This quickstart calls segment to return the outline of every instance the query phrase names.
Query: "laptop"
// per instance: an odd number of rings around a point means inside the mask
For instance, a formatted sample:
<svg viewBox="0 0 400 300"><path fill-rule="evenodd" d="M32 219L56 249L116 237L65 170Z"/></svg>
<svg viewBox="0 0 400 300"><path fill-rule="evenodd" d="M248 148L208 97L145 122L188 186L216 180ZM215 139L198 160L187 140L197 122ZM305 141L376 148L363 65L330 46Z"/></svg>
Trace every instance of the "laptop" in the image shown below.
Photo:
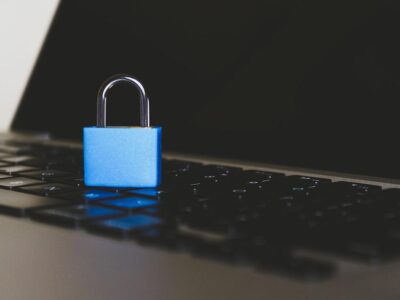
<svg viewBox="0 0 400 300"><path fill-rule="evenodd" d="M400 182L397 104L400 92L398 82L398 46L395 41L399 21L397 15L398 3L377 0L372 4L345 3L237 2L228 1L188 3L176 1L98 1L61 1L9 132L3 133L0 140L0 236L2 268L0 286L4 299L378 299L398 299L397 279L400 274ZM82 128L96 125L96 92L105 78L119 73L129 73L140 79L149 94L151 124L163 127L162 185L154 189L86 187L83 182ZM140 111L137 91L122 83L111 90L108 97L108 125L131 126L138 124Z"/></svg>

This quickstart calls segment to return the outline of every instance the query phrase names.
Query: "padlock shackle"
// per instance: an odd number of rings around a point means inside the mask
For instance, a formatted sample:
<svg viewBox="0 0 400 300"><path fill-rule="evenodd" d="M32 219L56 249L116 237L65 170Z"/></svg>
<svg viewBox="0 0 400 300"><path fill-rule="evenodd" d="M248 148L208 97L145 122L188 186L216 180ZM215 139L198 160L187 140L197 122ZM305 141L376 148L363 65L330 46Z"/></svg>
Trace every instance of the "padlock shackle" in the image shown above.
<svg viewBox="0 0 400 300"><path fill-rule="evenodd" d="M150 127L150 113L149 100L145 92L143 85L137 79L132 76L125 74L119 74L111 77L104 81L100 88L98 92L97 101L97 127L106 127L106 114L107 94L110 89L116 84L120 82L127 82L133 85L138 89L140 97L140 127Z"/></svg>

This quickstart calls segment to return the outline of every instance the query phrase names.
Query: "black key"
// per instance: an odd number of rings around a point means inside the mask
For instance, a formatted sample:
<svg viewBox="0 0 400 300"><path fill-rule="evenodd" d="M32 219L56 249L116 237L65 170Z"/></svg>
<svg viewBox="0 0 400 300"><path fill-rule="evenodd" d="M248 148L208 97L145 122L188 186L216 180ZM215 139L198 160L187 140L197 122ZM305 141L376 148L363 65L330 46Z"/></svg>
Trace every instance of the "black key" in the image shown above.
<svg viewBox="0 0 400 300"><path fill-rule="evenodd" d="M24 162L25 161L33 159L35 157L29 156L9 156L7 157L1 158L0 157L1 161L14 164L19 164Z"/></svg>
<svg viewBox="0 0 400 300"><path fill-rule="evenodd" d="M96 221L107 218L111 218L120 217L125 214L119 210L92 205L84 204L79 204L79 205L60 207L51 208L43 209L39 209L32 211L32 218L44 221L47 221L71 226L75 226L92 221Z"/></svg>
<svg viewBox="0 0 400 300"><path fill-rule="evenodd" d="M117 187L98 187L98 188L103 190L105 191L119 193L125 193L129 190L133 188Z"/></svg>
<svg viewBox="0 0 400 300"><path fill-rule="evenodd" d="M385 249L381 245L373 243L363 242L358 241L354 241L346 244L344 248L339 250L344 251L341 254L347 255L357 259L366 261L375 262L387 258L387 253L385 253ZM394 253L389 253L392 254Z"/></svg>
<svg viewBox="0 0 400 300"><path fill-rule="evenodd" d="M167 189L159 188L152 189L154 188L150 189L138 189L128 190L127 193L152 198L158 198L161 196L168 194L169 192Z"/></svg>
<svg viewBox="0 0 400 300"><path fill-rule="evenodd" d="M132 211L149 207L157 206L158 202L154 200L149 199L142 197L137 197L134 196L130 197L126 197L113 200L101 201L97 203L99 204L120 209L131 212Z"/></svg>
<svg viewBox="0 0 400 300"><path fill-rule="evenodd" d="M34 159L27 160L20 163L23 165L35 167L41 169L57 170L76 173L76 172L81 173L81 169L82 164L77 164L74 162L67 161L51 158L53 159L38 159L34 158Z"/></svg>
<svg viewBox="0 0 400 300"><path fill-rule="evenodd" d="M89 229L104 233L111 233L118 234L124 236L134 233L136 233L142 230L161 225L162 223L161 219L156 217L142 214L137 214L125 217L112 219L96 222L90 223L88 226Z"/></svg>
<svg viewBox="0 0 400 300"><path fill-rule="evenodd" d="M29 178L19 177L10 177L6 179L0 179L0 187L12 189L17 187L28 186L26 185L42 184L42 182L41 181Z"/></svg>
<svg viewBox="0 0 400 300"><path fill-rule="evenodd" d="M293 182L297 182L304 183L304 185L308 185L309 183L320 184L333 182L331 180L326 178L312 177L300 175L290 175L292 176L288 176L288 180L292 181Z"/></svg>
<svg viewBox="0 0 400 300"><path fill-rule="evenodd" d="M205 175L200 178L200 182L203 186L204 185L210 186L215 185L219 183L219 176L215 175ZM195 181L196 184L199 181ZM190 183L193 184L193 182Z"/></svg>
<svg viewBox="0 0 400 300"><path fill-rule="evenodd" d="M28 153L31 149L32 148L28 145L15 146L5 145L0 145L0 152L12 154L23 154Z"/></svg>
<svg viewBox="0 0 400 300"><path fill-rule="evenodd" d="M355 194L360 195L365 195L370 193L374 193L382 190L381 186L365 184L360 183L348 182L340 181L342 182L337 182L333 183L332 188L332 189L346 193L346 192Z"/></svg>
<svg viewBox="0 0 400 300"><path fill-rule="evenodd" d="M189 170L185 170L183 171L175 171L169 172L163 175L163 182L169 186L176 185L186 184L193 180L193 175Z"/></svg>
<svg viewBox="0 0 400 300"><path fill-rule="evenodd" d="M71 177L67 177L57 178L56 181L58 182L67 184L72 185L76 187L81 188L85 186L84 183L84 178L81 176L73 176Z"/></svg>
<svg viewBox="0 0 400 300"><path fill-rule="evenodd" d="M26 160L21 163L22 164L28 166L36 167L38 168L42 168L46 167L46 162L44 160L36 158L31 159L27 160Z"/></svg>
<svg viewBox="0 0 400 300"><path fill-rule="evenodd" d="M376 195L376 204L382 207L390 208L391 211L395 208L400 208L400 189L392 188L384 190Z"/></svg>
<svg viewBox="0 0 400 300"><path fill-rule="evenodd" d="M312 177L302 176L289 176L288 179L288 183L292 190L295 189L303 189L307 192L311 192L320 188L331 184L332 183L330 179Z"/></svg>
<svg viewBox="0 0 400 300"><path fill-rule="evenodd" d="M217 243L225 242L231 239L232 237L231 233L213 228L201 227L194 227L187 224L178 224L176 227L176 232L182 236L189 237L194 240L195 239L200 239L207 242L213 243Z"/></svg>
<svg viewBox="0 0 400 300"><path fill-rule="evenodd" d="M70 176L73 174L71 173L57 170L53 170L50 169L46 170L39 170L24 172L23 172L20 174L27 177L36 178L41 180L45 180L50 179L63 177Z"/></svg>
<svg viewBox="0 0 400 300"><path fill-rule="evenodd" d="M36 170L35 168L27 166L22 166L18 165L16 166L8 166L0 167L0 173L12 175L17 173L27 171Z"/></svg>
<svg viewBox="0 0 400 300"><path fill-rule="evenodd" d="M2 158L10 157L10 154L4 153L0 153L0 160L4 159Z"/></svg>
<svg viewBox="0 0 400 300"><path fill-rule="evenodd" d="M57 199L21 193L5 190L0 190L0 213L9 214L19 216L24 216L31 210L37 208L44 207L61 205L65 205L65 202Z"/></svg>
<svg viewBox="0 0 400 300"><path fill-rule="evenodd" d="M87 190L83 190L73 193L62 195L63 198L69 200L77 202L88 202L106 199L117 198L122 196L122 194L116 192L106 191L94 189L85 189Z"/></svg>
<svg viewBox="0 0 400 300"><path fill-rule="evenodd" d="M273 172L256 170L245 170L244 172L240 174L241 178L242 176L244 180L248 181L252 180L256 181L269 180L273 178L281 178L286 176L282 173Z"/></svg>
<svg viewBox="0 0 400 300"><path fill-rule="evenodd" d="M46 162L46 168L49 169L54 169L63 171L68 172L76 173L77 174L83 174L83 165L81 162L80 164L68 162L59 161L55 161L53 162Z"/></svg>
<svg viewBox="0 0 400 300"><path fill-rule="evenodd" d="M322 186L313 191L311 198L313 200L309 203L313 203L317 205L323 205L327 208L333 205L341 205L344 203L355 205L361 204L366 202L370 202L369 200L373 198L380 193L381 187L373 185L362 184L351 182L334 182L334 183Z"/></svg>
<svg viewBox="0 0 400 300"><path fill-rule="evenodd" d="M331 235L330 241L327 237L322 237L321 241L317 245L320 249L354 259L371 263L377 263L392 260L400 256L400 244L397 237L391 237L388 231L383 230L383 228L375 228L366 226L365 228L360 228L360 230L337 232L336 236Z"/></svg>
<svg viewBox="0 0 400 300"><path fill-rule="evenodd" d="M238 167L233 167L217 165L206 165L202 168L202 172L205 174L215 175L222 174L235 174L239 173L243 171L243 169Z"/></svg>
<svg viewBox="0 0 400 300"><path fill-rule="evenodd" d="M224 182L221 182L220 177L219 177L212 175L208 175L210 176L205 176L199 180L197 181L192 182L187 186L183 186L181 189L177 188L176 191L180 194L185 195L206 196L213 194L218 191L223 189L225 186Z"/></svg>
<svg viewBox="0 0 400 300"><path fill-rule="evenodd" d="M63 184L55 183L50 183L46 184L43 184L30 186L22 187L18 188L19 191L47 196L51 195L55 196L56 195L69 193L74 191L76 188L72 186Z"/></svg>

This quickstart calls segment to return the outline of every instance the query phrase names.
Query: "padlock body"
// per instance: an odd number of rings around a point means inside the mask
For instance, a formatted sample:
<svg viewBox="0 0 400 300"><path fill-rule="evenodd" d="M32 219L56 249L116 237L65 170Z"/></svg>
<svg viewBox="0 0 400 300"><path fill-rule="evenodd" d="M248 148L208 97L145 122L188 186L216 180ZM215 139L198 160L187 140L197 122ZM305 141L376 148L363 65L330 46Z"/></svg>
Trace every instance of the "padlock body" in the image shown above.
<svg viewBox="0 0 400 300"><path fill-rule="evenodd" d="M148 188L153 188L159 185L161 180L161 127L86 127L83 132L84 160L84 183L88 186Z"/></svg>

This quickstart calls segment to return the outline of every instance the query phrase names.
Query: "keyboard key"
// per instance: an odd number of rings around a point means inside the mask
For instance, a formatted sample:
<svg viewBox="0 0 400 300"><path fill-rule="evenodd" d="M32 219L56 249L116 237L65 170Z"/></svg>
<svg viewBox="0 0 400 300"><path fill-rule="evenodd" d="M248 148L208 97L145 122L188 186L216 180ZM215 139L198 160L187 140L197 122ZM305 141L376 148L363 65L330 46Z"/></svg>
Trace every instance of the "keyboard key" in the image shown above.
<svg viewBox="0 0 400 300"><path fill-rule="evenodd" d="M88 225L89 229L104 233L111 233L118 234L124 236L141 231L142 230L161 225L162 223L161 219L157 218L157 217L140 214L125 217L112 219L91 223Z"/></svg>
<svg viewBox="0 0 400 300"><path fill-rule="evenodd" d="M106 191L94 189L86 189L88 190L83 190L73 193L68 194L61 196L65 199L78 202L88 202L106 199L116 198L122 196L122 194L116 192Z"/></svg>
<svg viewBox="0 0 400 300"><path fill-rule="evenodd" d="M332 183L329 179L296 175L286 176L281 173L256 170L244 170L230 166L212 165L175 160L163 160L163 185L156 189L130 189L84 188L82 150L74 151L60 147L50 147L44 144L31 146L28 152L25 144L7 144L0 158L0 212L23 215L28 212L35 219L66 225L86 225L95 231L126 235L130 234L141 241L168 247L189 250L198 255L226 260L244 255L258 268L287 274L300 278L321 278L333 273L333 265L322 262L293 256L292 252L301 241L301 246L325 251L335 249L336 253L345 252L355 257L369 256L376 260L389 254L400 255L400 248L388 232L400 232L400 190L384 191L378 186L347 182ZM267 241L263 246L252 244L240 245L239 240L256 235L264 235ZM356 238L360 232L365 232L367 224L370 232L381 239L361 240ZM11 200L1 206L1 192L8 192ZM286 243L287 255L276 245L282 242ZM27 193L13 192L6 189L13 189ZM12 179L8 174L19 174ZM45 195L50 197L40 197L31 194ZM18 205L17 197L23 197Z"/></svg>
<svg viewBox="0 0 400 300"><path fill-rule="evenodd" d="M36 158L31 158L33 159L29 159L22 162L21 164L28 166L39 168L43 168L46 167L46 162L44 160Z"/></svg>
<svg viewBox="0 0 400 300"><path fill-rule="evenodd" d="M132 197L119 198L119 199L103 201L99 202L99 204L105 205L111 207L122 209L130 212L139 209L156 206L158 205L158 202L154 200L148 199L141 197L136 197L132 196Z"/></svg>
<svg viewBox="0 0 400 300"><path fill-rule="evenodd" d="M43 182L41 181L29 178L19 177L10 177L6 179L0 179L0 187L12 189L18 187L26 186L29 185L40 184Z"/></svg>
<svg viewBox="0 0 400 300"><path fill-rule="evenodd" d="M68 162L67 160L67 162L55 160L56 161L46 161L46 169L54 169L71 173L79 174L83 174L83 168L82 163L76 164L78 163Z"/></svg>
<svg viewBox="0 0 400 300"><path fill-rule="evenodd" d="M101 189L108 192L122 193L126 193L127 191L131 189L132 188L118 187L98 187Z"/></svg>
<svg viewBox="0 0 400 300"><path fill-rule="evenodd" d="M146 197L155 198L161 197L162 195L166 195L169 193L168 190L161 188L158 188L154 189L138 189L128 190L127 193Z"/></svg>
<svg viewBox="0 0 400 300"><path fill-rule="evenodd" d="M4 153L0 153L0 160L4 159L2 158L10 157L10 154Z"/></svg>
<svg viewBox="0 0 400 300"><path fill-rule="evenodd" d="M39 170L24 172L21 173L21 175L28 177L44 180L55 178L70 176L73 174L71 173L62 171L54 170L48 169L50 170Z"/></svg>
<svg viewBox="0 0 400 300"><path fill-rule="evenodd" d="M76 188L72 186L63 184L55 183L50 183L46 184L43 184L24 187L17 188L19 189L17 190L24 192L37 194L45 196L53 195L53 196L57 195L62 194L73 192Z"/></svg>
<svg viewBox="0 0 400 300"><path fill-rule="evenodd" d="M77 163L55 158L42 158L40 159L35 158L21 162L22 165L30 166L35 167L41 169L58 170L68 172L81 172L82 168L82 163L77 164Z"/></svg>
<svg viewBox="0 0 400 300"><path fill-rule="evenodd" d="M375 185L364 184L351 182L347 182L341 181L342 182L337 182L333 183L332 188L337 191L349 192L352 193L360 195L366 195L366 194L380 191L383 189L379 186Z"/></svg>
<svg viewBox="0 0 400 300"><path fill-rule="evenodd" d="M232 174L239 173L243 171L243 169L238 167L232 167L217 165L206 165L202 168L202 172L210 174L218 175L219 174Z"/></svg>
<svg viewBox="0 0 400 300"><path fill-rule="evenodd" d="M325 178L313 177L298 175L290 175L292 176L288 176L288 180L289 180L293 182L300 182L305 184L303 185L308 185L309 183L320 184L333 182L329 179Z"/></svg>
<svg viewBox="0 0 400 300"><path fill-rule="evenodd" d="M163 182L169 186L185 184L189 183L193 178L193 174L188 170L184 170L186 171L174 171L167 173L166 172L163 176Z"/></svg>
<svg viewBox="0 0 400 300"><path fill-rule="evenodd" d="M10 166L0 167L0 173L12 175L17 173L27 171L36 170L35 168L27 166L22 166L16 165L18 166Z"/></svg>
<svg viewBox="0 0 400 300"><path fill-rule="evenodd" d="M75 187L82 188L85 186L84 183L84 178L81 176L70 176L72 177L67 177L57 178L57 182L63 183L75 186Z"/></svg>
<svg viewBox="0 0 400 300"><path fill-rule="evenodd" d="M35 157L30 156L26 156L22 155L23 156L10 156L2 158L0 156L1 161L14 164L18 164L23 162L29 160L33 159Z"/></svg>
<svg viewBox="0 0 400 300"><path fill-rule="evenodd" d="M85 204L79 204L79 205L60 207L51 208L43 209L39 209L32 211L32 218L39 220L62 224L72 226L77 226L81 224L96 220L97 221L101 219L119 217L124 215L123 211L98 206Z"/></svg>
<svg viewBox="0 0 400 300"><path fill-rule="evenodd" d="M43 197L6 190L0 190L0 214L9 214L19 216L24 216L33 209L38 208L44 207L61 205L65 205L65 202L57 199L47 197Z"/></svg>
<svg viewBox="0 0 400 300"><path fill-rule="evenodd" d="M326 186L331 184L332 183L330 179L311 177L303 176L299 176L293 175L295 176L289 176L288 179L288 184L292 189L296 188L298 189L302 188L306 191L310 192Z"/></svg>
<svg viewBox="0 0 400 300"><path fill-rule="evenodd" d="M28 145L14 146L6 145L2 144L4 145L0 145L0 152L11 154L23 154L28 153L31 149L32 148Z"/></svg>
<svg viewBox="0 0 400 300"><path fill-rule="evenodd" d="M378 200L376 204L380 206L381 207L385 207L391 210L393 210L400 207L400 189L392 188L384 190L376 196L377 200Z"/></svg>
<svg viewBox="0 0 400 300"><path fill-rule="evenodd" d="M358 230L348 231L343 230L339 235L330 237L330 239L324 237L319 243L315 243L314 246L318 249L327 252L334 253L341 256L368 263L378 263L393 260L399 257L400 245L398 237L391 237L389 233L391 229L386 229L385 231L379 230L379 227L366 226ZM337 230L337 234L341 231Z"/></svg>
<svg viewBox="0 0 400 300"><path fill-rule="evenodd" d="M246 170L239 176L242 176L246 181L252 180L256 181L269 180L273 178L282 178L286 176L282 173L273 172L256 170Z"/></svg>

